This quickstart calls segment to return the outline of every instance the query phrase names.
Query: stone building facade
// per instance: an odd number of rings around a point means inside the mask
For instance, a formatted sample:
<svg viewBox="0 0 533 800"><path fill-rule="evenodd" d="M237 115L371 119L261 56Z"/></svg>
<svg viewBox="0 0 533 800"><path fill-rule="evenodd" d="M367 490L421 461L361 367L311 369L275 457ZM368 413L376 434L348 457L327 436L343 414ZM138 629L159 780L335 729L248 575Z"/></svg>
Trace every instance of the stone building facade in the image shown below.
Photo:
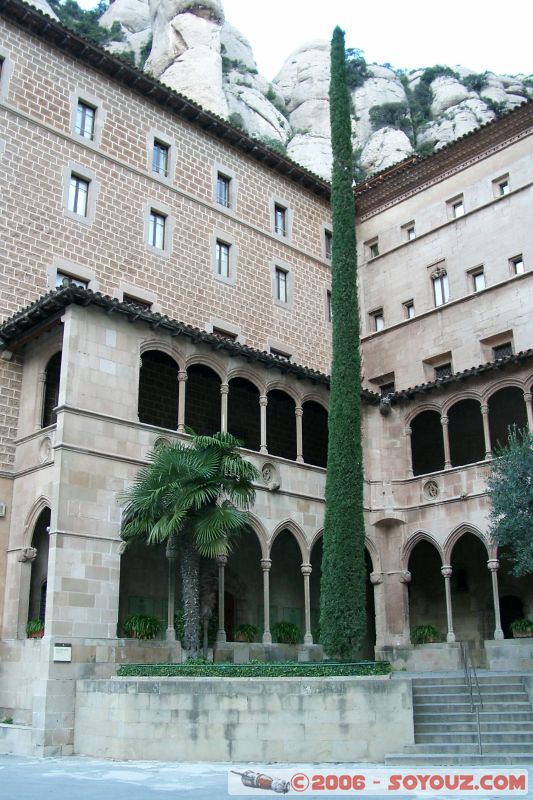
<svg viewBox="0 0 533 800"><path fill-rule="evenodd" d="M165 615L167 566L164 551L122 551L118 497L159 441L186 437L187 425L202 433L228 429L244 442L243 454L261 470L249 533L225 565L225 622L228 641L240 623L253 623L268 648L274 621L295 621L307 646L316 641L327 441L328 373L331 338L329 297L331 224L328 184L17 0L0 0L0 161L2 177L0 331L0 515L1 710L29 726L33 753L72 752L76 678L111 674L119 660L179 658L179 647L168 641L147 646L122 638L122 621L130 611ZM479 662L491 666L532 661L531 651L508 639L511 619L533 613L533 591L524 580L513 578L487 534L486 477L494 447L506 440L509 424L532 427L533 353L531 339L533 236L531 226L533 105L529 103L426 159L409 159L357 187L362 350L364 363L363 418L369 621L365 657L390 658L398 665L458 666L460 639L474 642ZM434 623L445 641L424 653L410 644L413 626ZM26 623L42 617L46 633L41 641L26 640ZM72 645L72 661L55 661L57 643Z"/></svg>

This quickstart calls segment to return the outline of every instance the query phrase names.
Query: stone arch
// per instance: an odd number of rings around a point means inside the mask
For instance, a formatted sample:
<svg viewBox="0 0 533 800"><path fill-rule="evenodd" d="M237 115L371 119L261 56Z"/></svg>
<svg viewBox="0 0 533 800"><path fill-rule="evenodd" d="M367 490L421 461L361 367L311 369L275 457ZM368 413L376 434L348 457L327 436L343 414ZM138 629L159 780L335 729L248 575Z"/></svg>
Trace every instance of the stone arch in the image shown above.
<svg viewBox="0 0 533 800"><path fill-rule="evenodd" d="M433 546L439 555L442 564L446 563L444 560L444 554L440 544L434 536L425 530L418 530L406 540L401 552L400 565L402 570L407 571L411 554L417 544L421 541L426 541Z"/></svg>
<svg viewBox="0 0 533 800"><path fill-rule="evenodd" d="M313 399L306 399L302 404L302 453L304 462L310 464L323 468L327 467L329 429L328 424L328 411L322 404L318 403Z"/></svg>
<svg viewBox="0 0 533 800"><path fill-rule="evenodd" d="M226 379L228 383L235 378L240 378L248 381L255 386L260 396L266 394L266 390L265 383L260 378L254 370L245 366L238 365L227 371Z"/></svg>
<svg viewBox="0 0 533 800"><path fill-rule="evenodd" d="M423 408L410 421L411 433L410 437L412 466L414 476L427 474L443 470L445 465L444 440L441 419L441 410L434 408Z"/></svg>
<svg viewBox="0 0 533 800"><path fill-rule="evenodd" d="M138 402L138 416L140 422L162 428L176 430L178 426L178 413L179 387L178 374L180 370L180 366L175 356L175 352L168 352L168 348L164 349L144 349L141 355L141 363L139 371Z"/></svg>
<svg viewBox="0 0 533 800"><path fill-rule="evenodd" d="M326 412L329 412L329 404L326 398L319 393L311 391L309 391L302 394L301 399L301 403L302 405L306 402L312 401L323 407Z"/></svg>
<svg viewBox="0 0 533 800"><path fill-rule="evenodd" d="M464 535L468 533L475 535L482 543L485 547L487 552L487 561L490 557L491 547L491 543L488 537L477 528L469 523L461 523L453 529L446 539L443 546L443 555L446 560L442 563L450 564L454 548L457 543L462 537Z"/></svg>
<svg viewBox="0 0 533 800"><path fill-rule="evenodd" d="M425 411L437 411L442 417L442 407L435 403L426 402L418 405L408 413L405 417L405 426L407 427L411 426L412 420L421 413Z"/></svg>
<svg viewBox="0 0 533 800"><path fill-rule="evenodd" d="M450 460L453 467L476 463L485 459L486 450L483 420L480 400L476 397L462 396L449 406L446 413L448 420L448 432L450 451Z"/></svg>
<svg viewBox="0 0 533 800"><path fill-rule="evenodd" d="M44 390L42 396L42 406L40 410L40 427L45 428L56 423L56 413L54 409L58 404L59 400L62 360L62 351L59 347L48 359L44 368Z"/></svg>
<svg viewBox="0 0 533 800"><path fill-rule="evenodd" d="M270 388L267 395L268 399L266 410L266 425L267 447L269 454L292 460L297 460L297 425L295 413L296 405L293 396L282 388Z"/></svg>
<svg viewBox="0 0 533 800"><path fill-rule="evenodd" d="M447 416L451 407L464 400L475 400L481 405L483 401L482 394L474 391L469 391L465 390L451 396L444 401L442 408L442 415Z"/></svg>
<svg viewBox="0 0 533 800"><path fill-rule="evenodd" d="M197 433L203 435L212 435L221 429L221 409L222 405L220 376L209 363L189 363L187 367L188 378L186 387L184 415L185 427L193 429Z"/></svg>
<svg viewBox="0 0 533 800"><path fill-rule="evenodd" d="M224 383L227 378L225 369L222 363L214 356L208 353L197 353L192 354L186 358L185 367L187 370L192 366L202 365L209 368L216 373L222 383Z"/></svg>
<svg viewBox="0 0 533 800"><path fill-rule="evenodd" d="M180 350L170 343L156 337L155 337L141 341L139 350L140 356L144 355L147 351L159 351L166 354L176 362L180 370L185 370L185 358Z"/></svg>
<svg viewBox="0 0 533 800"><path fill-rule="evenodd" d="M233 375L228 381L229 386L227 398L227 431L242 442L243 447L259 452L261 443L261 420L260 391L255 383L241 375Z"/></svg>
<svg viewBox="0 0 533 800"><path fill-rule="evenodd" d="M268 534L262 522L252 513L248 512L248 525L255 534L258 540L261 550L262 558L267 560L269 551L268 542Z"/></svg>
<svg viewBox="0 0 533 800"><path fill-rule="evenodd" d="M29 510L24 522L23 531L23 540L22 547L23 549L30 548L34 529L38 519L42 512L47 509L51 511L51 503L48 497L41 495L33 504Z"/></svg>
<svg viewBox="0 0 533 800"><path fill-rule="evenodd" d="M527 409L524 394L524 388L522 383L513 382L502 386L496 391L491 393L487 401L491 451L499 447L506 446L509 436L509 429L513 427L524 430L528 429Z"/></svg>
<svg viewBox="0 0 533 800"><path fill-rule="evenodd" d="M371 561L373 572L381 572L381 560L379 551L374 541L365 535L364 546L367 551ZM310 558L312 557L313 549L316 544L323 536L324 532L324 528L322 527L314 534L309 545L309 550Z"/></svg>
<svg viewBox="0 0 533 800"><path fill-rule="evenodd" d="M293 386L281 379L274 379L267 382L265 387L267 396L272 391L281 391L288 395L294 402L296 406L301 406L302 402L301 395L297 392Z"/></svg>
<svg viewBox="0 0 533 800"><path fill-rule="evenodd" d="M269 558L271 553L274 542L281 532L287 529L294 537L299 546L302 557L302 563L309 563L310 549L304 533L294 521L288 519L277 525L277 526L269 538L267 543Z"/></svg>
<svg viewBox="0 0 533 800"><path fill-rule="evenodd" d="M490 398L501 389L514 387L523 390L521 391L526 391L526 385L523 380L516 377L507 376L509 377L502 378L491 384L485 388L482 394L483 403L487 403Z"/></svg>

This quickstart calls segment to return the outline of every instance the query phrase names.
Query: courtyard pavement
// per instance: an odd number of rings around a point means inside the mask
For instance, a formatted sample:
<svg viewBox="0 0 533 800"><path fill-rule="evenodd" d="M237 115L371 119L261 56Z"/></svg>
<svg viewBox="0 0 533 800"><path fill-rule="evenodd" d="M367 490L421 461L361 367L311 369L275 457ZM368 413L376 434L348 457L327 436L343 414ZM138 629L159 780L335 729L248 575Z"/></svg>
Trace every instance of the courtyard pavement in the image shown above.
<svg viewBox="0 0 533 800"><path fill-rule="evenodd" d="M207 763L185 764L157 762L126 762L108 761L77 757L54 759L41 759L10 755L0 755L0 800L98 800L190 800L219 800L227 797L227 776L229 767L236 769L235 765ZM251 790L250 796L267 798L284 797L270 792ZM530 789L527 798L533 798L533 768L528 768ZM334 769L358 769L356 764L335 764ZM421 795L407 794L395 796L414 798ZM360 765L361 770L370 769L372 765ZM267 771L267 767L258 765L257 769ZM306 799L319 796L305 794ZM380 796L372 795L373 800L380 800ZM435 800L445 795L432 795ZM395 795L388 794L388 800Z"/></svg>

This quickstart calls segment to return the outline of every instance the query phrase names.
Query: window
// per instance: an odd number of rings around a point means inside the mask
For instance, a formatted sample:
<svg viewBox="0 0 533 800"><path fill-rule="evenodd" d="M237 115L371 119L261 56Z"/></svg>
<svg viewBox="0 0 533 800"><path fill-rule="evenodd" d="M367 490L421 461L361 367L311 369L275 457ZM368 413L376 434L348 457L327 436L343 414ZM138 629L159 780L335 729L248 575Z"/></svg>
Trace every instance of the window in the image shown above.
<svg viewBox="0 0 533 800"><path fill-rule="evenodd" d="M10 78L12 71L12 62L8 52L0 47L0 97L7 98Z"/></svg>
<svg viewBox="0 0 533 800"><path fill-rule="evenodd" d="M279 204L276 203L274 206L274 229L275 233L286 238L287 234L287 209Z"/></svg>
<svg viewBox="0 0 533 800"><path fill-rule="evenodd" d="M5 59L2 57L0 57L0 82L2 78L2 71L3 73Z"/></svg>
<svg viewBox="0 0 533 800"><path fill-rule="evenodd" d="M403 236L406 241L410 241L416 238L415 223L412 221L402 226Z"/></svg>
<svg viewBox="0 0 533 800"><path fill-rule="evenodd" d="M379 246L377 238L373 240L365 243L366 245L368 257L371 259L377 257L379 254Z"/></svg>
<svg viewBox="0 0 533 800"><path fill-rule="evenodd" d="M154 139L152 157L152 172L161 176L162 177L167 177L169 173L169 157L170 147L157 139Z"/></svg>
<svg viewBox="0 0 533 800"><path fill-rule="evenodd" d="M510 259L511 271L513 275L523 274L525 270L522 254L517 256Z"/></svg>
<svg viewBox="0 0 533 800"><path fill-rule="evenodd" d="M486 288L486 284L484 270L483 268L479 268L471 273L473 288L474 292L480 291Z"/></svg>
<svg viewBox="0 0 533 800"><path fill-rule="evenodd" d="M84 288L88 288L88 281L81 279L60 271L57 271L55 278L55 288L58 289L73 285Z"/></svg>
<svg viewBox="0 0 533 800"><path fill-rule="evenodd" d="M148 301L140 299L134 296L124 293L122 298L123 302L128 303L142 309L148 310L152 310L152 303Z"/></svg>
<svg viewBox="0 0 533 800"><path fill-rule="evenodd" d="M513 355L512 342L509 341L498 345L493 348L493 356L494 360L505 358Z"/></svg>
<svg viewBox="0 0 533 800"><path fill-rule="evenodd" d="M88 197L90 181L87 180L73 173L70 178L67 209L73 213L83 217L87 216L88 201Z"/></svg>
<svg viewBox="0 0 533 800"><path fill-rule="evenodd" d="M383 309L381 308L370 313L371 320L372 324L372 330L378 332L384 330L384 318Z"/></svg>
<svg viewBox="0 0 533 800"><path fill-rule="evenodd" d="M291 354L277 349L272 347L270 347L270 354L275 357L285 361L290 361L291 359Z"/></svg>
<svg viewBox="0 0 533 800"><path fill-rule="evenodd" d="M222 339L234 342L238 341L237 340L237 334L225 330L218 327L213 327L212 334Z"/></svg>
<svg viewBox="0 0 533 800"><path fill-rule="evenodd" d="M277 300L283 303L287 303L288 299L288 290L287 283L288 271L280 267L275 267L275 296Z"/></svg>
<svg viewBox="0 0 533 800"><path fill-rule="evenodd" d="M325 258L330 261L332 257L332 232L326 229L324 232L324 238Z"/></svg>
<svg viewBox="0 0 533 800"><path fill-rule="evenodd" d="M215 263L216 273L222 277L229 278L230 270L230 252L231 246L227 243L221 241L217 239L215 247Z"/></svg>
<svg viewBox="0 0 533 800"><path fill-rule="evenodd" d="M149 217L148 240L148 244L159 249L164 249L165 245L165 237L166 217L152 209L151 208Z"/></svg>
<svg viewBox="0 0 533 800"><path fill-rule="evenodd" d="M503 196L508 194L510 190L509 184L508 180L502 180L498 185L499 192L499 196Z"/></svg>
<svg viewBox="0 0 533 800"><path fill-rule="evenodd" d="M435 366L434 371L435 380L440 380L452 376L452 367L451 362L447 362L438 366Z"/></svg>
<svg viewBox="0 0 533 800"><path fill-rule="evenodd" d="M448 214L449 218L454 219L458 218L463 216L465 212L464 205L464 200L462 195L459 195L454 198L450 199L447 203L448 210Z"/></svg>
<svg viewBox="0 0 533 800"><path fill-rule="evenodd" d="M449 292L448 277L445 270L438 270L432 277L434 297L435 306L438 307L448 302L449 298Z"/></svg>
<svg viewBox="0 0 533 800"><path fill-rule="evenodd" d="M499 197L507 195L510 191L509 176L507 173L507 175L503 175L496 179L492 183L493 189L493 193L495 197Z"/></svg>
<svg viewBox="0 0 533 800"><path fill-rule="evenodd" d="M74 130L76 134L84 138L92 141L94 139L96 110L94 107L80 100L78 100L76 111Z"/></svg>
<svg viewBox="0 0 533 800"><path fill-rule="evenodd" d="M219 172L217 173L216 192L216 200L218 204L230 209L231 203L230 187L231 185L231 178Z"/></svg>
<svg viewBox="0 0 533 800"><path fill-rule="evenodd" d="M408 319L412 319L415 315L415 311L414 302L413 300L408 300L410 301L406 301L403 305L405 317Z"/></svg>
<svg viewBox="0 0 533 800"><path fill-rule="evenodd" d="M382 396L386 396L387 395L395 392L395 385L394 381L380 385L380 392Z"/></svg>
<svg viewBox="0 0 533 800"><path fill-rule="evenodd" d="M332 295L331 291L327 290L326 301L326 315L327 321L331 323L332 321Z"/></svg>

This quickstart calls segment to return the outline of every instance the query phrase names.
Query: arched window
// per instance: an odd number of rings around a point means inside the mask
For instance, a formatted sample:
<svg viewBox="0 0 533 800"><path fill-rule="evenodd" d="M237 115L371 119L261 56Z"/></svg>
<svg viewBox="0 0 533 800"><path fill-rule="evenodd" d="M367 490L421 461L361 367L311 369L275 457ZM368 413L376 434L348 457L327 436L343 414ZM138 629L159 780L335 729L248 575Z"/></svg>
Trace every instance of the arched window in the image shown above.
<svg viewBox="0 0 533 800"><path fill-rule="evenodd" d="M59 351L51 357L46 367L45 374L45 382L42 415L42 428L55 424L57 415L55 409L58 405L60 381L61 363L62 353Z"/></svg>
<svg viewBox="0 0 533 800"><path fill-rule="evenodd" d="M187 382L185 412L185 424L201 435L211 435L219 431L221 426L221 414L220 377L210 368L200 364L188 366L187 373Z"/></svg>
<svg viewBox="0 0 533 800"><path fill-rule="evenodd" d="M32 547L36 549L36 556L31 565L30 593L28 611L28 620L40 619L44 623L46 608L47 576L48 571L49 541L50 509L45 508L40 514L35 525L31 543Z"/></svg>
<svg viewBox="0 0 533 800"><path fill-rule="evenodd" d="M507 445L510 427L515 426L520 429L527 429L528 425L526 408L523 391L519 388L510 386L500 389L491 396L488 401L491 448L493 450Z"/></svg>
<svg viewBox="0 0 533 800"><path fill-rule="evenodd" d="M448 413L448 425L450 448L450 454L452 466L459 466L485 460L485 446L483 426L480 403L474 399L466 399L453 404Z"/></svg>
<svg viewBox="0 0 533 800"><path fill-rule="evenodd" d="M328 429L328 413L321 405L313 401L308 401L303 404L302 430L303 442L303 454L304 462L322 467L327 467Z"/></svg>
<svg viewBox="0 0 533 800"><path fill-rule="evenodd" d="M425 410L418 414L411 422L411 440L413 472L414 476L444 469L444 448L442 427L439 412L435 410Z"/></svg>
<svg viewBox="0 0 533 800"><path fill-rule="evenodd" d="M268 393L267 418L267 447L269 454L275 455L294 460L296 459L296 430L295 403L289 395L280 390L273 390Z"/></svg>
<svg viewBox="0 0 533 800"><path fill-rule="evenodd" d="M138 413L139 421L151 425L176 430L178 425L178 376L179 368L175 361L165 353L155 350L145 352L142 356L139 380Z"/></svg>
<svg viewBox="0 0 533 800"><path fill-rule="evenodd" d="M258 451L260 447L260 418L259 391L251 382L243 378L234 378L229 383L228 406L228 431L243 442L243 446L249 449Z"/></svg>

